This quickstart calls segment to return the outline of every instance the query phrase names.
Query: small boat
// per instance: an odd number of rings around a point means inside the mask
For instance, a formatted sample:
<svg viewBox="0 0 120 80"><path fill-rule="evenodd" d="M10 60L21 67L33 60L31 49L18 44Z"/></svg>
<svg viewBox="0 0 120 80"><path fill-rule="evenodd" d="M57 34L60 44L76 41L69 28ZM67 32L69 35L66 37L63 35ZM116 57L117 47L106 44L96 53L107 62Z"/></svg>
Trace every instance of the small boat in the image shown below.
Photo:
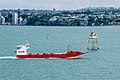
<svg viewBox="0 0 120 80"><path fill-rule="evenodd" d="M64 53L27 53L27 51L30 47L29 43L24 43L26 44L17 46L17 48L15 52L16 53L16 57L19 58L74 58L80 55L87 53L88 52L84 52L74 51L70 50Z"/></svg>

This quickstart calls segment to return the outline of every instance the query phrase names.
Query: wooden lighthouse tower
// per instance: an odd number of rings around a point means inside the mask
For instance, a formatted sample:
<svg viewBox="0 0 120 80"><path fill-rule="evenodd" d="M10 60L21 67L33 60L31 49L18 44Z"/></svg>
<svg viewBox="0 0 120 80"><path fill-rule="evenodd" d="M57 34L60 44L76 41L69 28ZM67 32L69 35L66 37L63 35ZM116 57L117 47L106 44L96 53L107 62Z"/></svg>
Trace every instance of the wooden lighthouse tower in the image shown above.
<svg viewBox="0 0 120 80"><path fill-rule="evenodd" d="M88 38L88 44L87 49L90 50L98 50L99 49L98 42L98 37L96 33L92 30L92 31L88 36L89 40Z"/></svg>

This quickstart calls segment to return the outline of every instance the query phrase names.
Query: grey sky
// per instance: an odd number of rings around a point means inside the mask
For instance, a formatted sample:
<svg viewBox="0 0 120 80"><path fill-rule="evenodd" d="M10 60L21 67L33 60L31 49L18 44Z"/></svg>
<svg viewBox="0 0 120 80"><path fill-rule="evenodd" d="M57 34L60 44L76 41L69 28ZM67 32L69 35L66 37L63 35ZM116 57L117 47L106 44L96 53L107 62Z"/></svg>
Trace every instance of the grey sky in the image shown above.
<svg viewBox="0 0 120 80"><path fill-rule="evenodd" d="M91 6L92 7L120 7L120 0L0 0L0 9L7 9L5 8L9 9L10 7L10 9L25 8L30 8L34 9L32 8L39 9L54 9L52 8L60 9L64 10L62 9L77 9Z"/></svg>

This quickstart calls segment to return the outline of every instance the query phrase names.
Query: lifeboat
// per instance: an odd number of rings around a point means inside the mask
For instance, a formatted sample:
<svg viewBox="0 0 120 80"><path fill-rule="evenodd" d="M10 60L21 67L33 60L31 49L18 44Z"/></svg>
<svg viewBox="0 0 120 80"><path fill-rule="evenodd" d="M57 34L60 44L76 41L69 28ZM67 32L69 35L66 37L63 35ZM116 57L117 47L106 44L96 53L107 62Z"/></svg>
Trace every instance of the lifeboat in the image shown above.
<svg viewBox="0 0 120 80"><path fill-rule="evenodd" d="M16 57L19 58L73 58L86 53L88 52L84 52L74 51L70 50L64 53L28 53L27 51L30 47L29 43L24 43L26 44L17 46L17 48L15 52L16 53Z"/></svg>

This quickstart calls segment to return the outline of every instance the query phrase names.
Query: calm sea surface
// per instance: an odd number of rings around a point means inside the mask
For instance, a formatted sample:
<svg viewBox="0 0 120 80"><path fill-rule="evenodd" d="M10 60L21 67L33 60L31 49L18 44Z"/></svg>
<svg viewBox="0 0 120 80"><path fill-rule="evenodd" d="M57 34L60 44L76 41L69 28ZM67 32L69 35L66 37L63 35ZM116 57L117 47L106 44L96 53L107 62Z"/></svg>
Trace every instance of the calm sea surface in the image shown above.
<svg viewBox="0 0 120 80"><path fill-rule="evenodd" d="M26 27L20 27L14 26L16 27L10 26L0 26L0 80L120 80L120 28L119 26L115 26L111 27L112 26L104 27L33 27L35 26L30 27L24 26ZM87 48L88 37L87 37L91 30L93 30L97 33L99 37L98 41L99 41L100 50L96 51L89 51L89 53L84 55L80 55L78 59L16 59L12 58L8 59L3 57L14 56L15 56L14 50L15 51L17 45L22 44L27 40L30 44L31 47L29 51L31 53L42 53L47 52L51 53L58 52L65 52L68 50L67 46L71 46L70 47L71 50L80 51L87 51L86 46Z"/></svg>

